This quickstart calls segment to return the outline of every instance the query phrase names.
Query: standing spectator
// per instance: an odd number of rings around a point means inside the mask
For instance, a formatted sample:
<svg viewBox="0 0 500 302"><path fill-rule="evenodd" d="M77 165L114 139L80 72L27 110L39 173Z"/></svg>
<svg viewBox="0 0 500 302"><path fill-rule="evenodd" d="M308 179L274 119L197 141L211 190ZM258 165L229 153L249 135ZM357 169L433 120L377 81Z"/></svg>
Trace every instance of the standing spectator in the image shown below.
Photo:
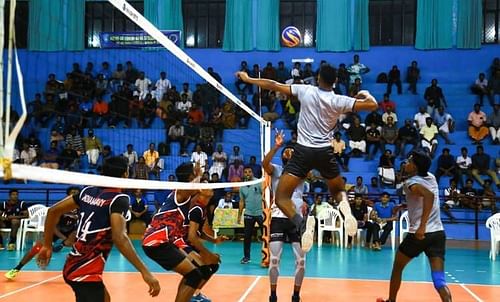
<svg viewBox="0 0 500 302"><path fill-rule="evenodd" d="M57 169L59 168L58 159L59 154L58 143L57 141L53 141L50 143L50 147L43 155L42 163L39 165L42 167L53 169Z"/></svg>
<svg viewBox="0 0 500 302"><path fill-rule="evenodd" d="M461 151L461 155L457 157L456 161L457 169L458 180L461 188L462 187L464 186L462 175L464 175L465 174L467 178L471 178L472 176L471 172L472 160L468 155L468 149L462 146Z"/></svg>
<svg viewBox="0 0 500 302"><path fill-rule="evenodd" d="M449 187L445 188L444 191L444 203L442 207L444 213L449 217L452 222L455 222L455 218L452 214L450 210L454 207L458 207L460 204L460 190L457 186L457 180L453 178L450 178L449 183Z"/></svg>
<svg viewBox="0 0 500 302"><path fill-rule="evenodd" d="M217 144L217 149L212 155L212 166L209 171L210 175L213 175L214 173L218 174L219 178L222 178L223 171L226 167L227 157L226 153L224 152L221 144Z"/></svg>
<svg viewBox="0 0 500 302"><path fill-rule="evenodd" d="M416 84L420 78L420 70L417 65L417 61L412 61L411 64L412 65L407 68L407 81L409 84L408 90L412 92L413 94L417 94L417 88Z"/></svg>
<svg viewBox="0 0 500 302"><path fill-rule="evenodd" d="M101 142L99 138L98 138L94 135L94 131L90 128L88 131L88 136L84 138L84 143L88 160L88 162L91 167L95 167L99 158L99 155L103 147Z"/></svg>
<svg viewBox="0 0 500 302"><path fill-rule="evenodd" d="M382 193L381 189L379 185L378 178L376 177L371 177L370 185L368 187L368 192L369 198L379 198L381 193Z"/></svg>
<svg viewBox="0 0 500 302"><path fill-rule="evenodd" d="M394 101L390 100L390 94L386 93L383 96L383 101L379 103L379 107L383 112L387 112L387 107L392 107L390 108L394 110L392 111L396 111L396 104Z"/></svg>
<svg viewBox="0 0 500 302"><path fill-rule="evenodd" d="M493 181L495 182L496 186L500 188L500 181L497 177L496 172L490 168L491 159L489 155L484 152L483 146L477 146L476 150L476 154L473 155L471 159L472 163L471 167L472 169L471 174L478 182L482 186L484 186L484 182L480 175L486 175L490 176Z"/></svg>
<svg viewBox="0 0 500 302"><path fill-rule="evenodd" d="M421 144L424 149L426 148L430 151L430 155L433 159L437 146L438 142L437 138L438 132L439 134L437 127L433 123L433 122L432 118L428 117L426 120L426 126L425 126L420 129L421 139L422 137Z"/></svg>
<svg viewBox="0 0 500 302"><path fill-rule="evenodd" d="M398 65L393 65L391 70L388 73L387 95L392 93L392 85L396 84L398 94L402 94L402 90L401 77L400 71L397 66Z"/></svg>
<svg viewBox="0 0 500 302"><path fill-rule="evenodd" d="M429 113L426 112L426 108L422 106L419 107L419 112L415 114L414 119L415 125L418 130L419 130L426 125L426 119L430 117L431 117Z"/></svg>
<svg viewBox="0 0 500 302"><path fill-rule="evenodd" d="M364 196L368 194L368 187L364 184L363 183L363 178L362 176L358 176L356 179L356 184L354 187L354 192L358 194L360 194Z"/></svg>
<svg viewBox="0 0 500 302"><path fill-rule="evenodd" d="M149 174L151 169L150 169L146 163L145 158L142 156L140 156L137 163L134 167L134 175L136 179L140 179L147 180L149 179Z"/></svg>
<svg viewBox="0 0 500 302"><path fill-rule="evenodd" d="M500 103L496 103L494 106L494 109L492 113L488 116L487 121L487 125L489 128L490 133L492 138L492 142L496 145L500 143Z"/></svg>
<svg viewBox="0 0 500 302"><path fill-rule="evenodd" d="M143 156L145 160L146 165L149 167L151 173L158 179L160 178L160 169L159 162L160 164L160 159L158 151L155 150L155 143L150 143L149 145L149 149L145 151L144 150Z"/></svg>
<svg viewBox="0 0 500 302"><path fill-rule="evenodd" d="M348 168L349 156L345 153L346 146L345 142L341 139L341 133L337 131L334 135L334 140L332 140L332 146L336 160L339 162L342 168L345 172L349 172Z"/></svg>
<svg viewBox="0 0 500 302"><path fill-rule="evenodd" d="M127 150L122 155L128 159L128 163L130 174L129 178L135 178L134 172L135 172L134 166L137 164L138 160L138 155L134 148L132 144L128 144L127 146Z"/></svg>
<svg viewBox="0 0 500 302"><path fill-rule="evenodd" d="M192 153L191 158L191 162L192 162L194 166L199 165L201 172L203 173L208 170L208 158L207 153L203 152L202 148L200 144L195 145L195 151Z"/></svg>
<svg viewBox="0 0 500 302"><path fill-rule="evenodd" d="M28 217L28 210L27 206L25 202L19 200L19 191L16 189L9 189L9 199L0 204L0 228L10 228L11 230L9 235L9 239L7 247L7 251L14 251L16 248L16 241L18 230L20 226L21 220ZM4 249L3 248L3 239L0 233L0 250Z"/></svg>
<svg viewBox="0 0 500 302"><path fill-rule="evenodd" d="M448 106L441 88L438 86L438 82L437 79L432 79L431 84L432 85L427 87L424 94L424 98L428 103L432 107L436 107L436 108L441 106L441 102L446 107ZM428 111L430 114L429 110Z"/></svg>
<svg viewBox="0 0 500 302"><path fill-rule="evenodd" d="M76 151L73 147L71 143L66 143L64 148L58 158L58 162L60 163L60 168L64 170L71 171L76 171L78 170L79 160L79 156Z"/></svg>
<svg viewBox="0 0 500 302"><path fill-rule="evenodd" d="M354 123L347 131L349 138L349 147L351 148L351 152L352 156L358 157L365 153L366 149L366 137L365 128L360 124L360 120L358 118L354 118Z"/></svg>
<svg viewBox="0 0 500 302"><path fill-rule="evenodd" d="M412 125L412 121L408 119L405 120L405 125L399 129L398 133L399 153L401 159L405 158L405 146L408 144L414 145L413 146L412 150L416 148L419 143L419 135L417 129Z"/></svg>
<svg viewBox="0 0 500 302"><path fill-rule="evenodd" d="M347 69L350 75L350 83L353 84L357 78L361 84L362 80L362 77L360 76L367 73L371 70L370 69L360 62L359 55L355 54L353 58L354 63L350 65Z"/></svg>
<svg viewBox="0 0 500 302"><path fill-rule="evenodd" d="M487 96L491 104L493 105L493 101L489 88L488 81L485 77L485 73L480 73L478 77L475 81L471 88L472 93L478 95L479 97L479 103L482 107L483 106L484 96Z"/></svg>
<svg viewBox="0 0 500 302"><path fill-rule="evenodd" d="M450 150L448 148L444 148L442 151L442 156L441 154L438 158L438 164L437 169L435 173L435 177L438 184L439 186L439 182L442 175L447 176L454 178L458 177L457 176L456 161L454 157L450 154Z"/></svg>
<svg viewBox="0 0 500 302"><path fill-rule="evenodd" d="M251 241L256 222L261 229L263 225L262 193L262 187L260 183L252 185L241 187L239 192L240 198L238 216L238 222L244 224L244 255L241 260L241 264L246 264L250 263L250 253ZM244 171L245 181L249 181L254 179L251 167L245 167ZM245 211L243 216L243 210ZM244 217L242 222L242 216Z"/></svg>
<svg viewBox="0 0 500 302"><path fill-rule="evenodd" d="M434 121L436 125L438 128L439 134L445 139L445 143L448 144L454 144L449 138L449 133L453 131L455 127L455 123L453 117L448 113L444 111L444 107L440 106L438 109L435 113L434 117Z"/></svg>
<svg viewBox="0 0 500 302"><path fill-rule="evenodd" d="M157 81L155 85L155 97L157 101L162 100L167 91L167 90L171 89L171 84L170 80L165 76L167 76L166 72L162 71L161 73L160 71L160 77Z"/></svg>
<svg viewBox="0 0 500 302"><path fill-rule="evenodd" d="M469 125L468 132L469 135L473 141L473 144L480 144L482 140L486 138L489 133L487 126L487 117L484 112L480 110L481 106L478 104L474 104L474 111L470 112L468 117L468 121Z"/></svg>

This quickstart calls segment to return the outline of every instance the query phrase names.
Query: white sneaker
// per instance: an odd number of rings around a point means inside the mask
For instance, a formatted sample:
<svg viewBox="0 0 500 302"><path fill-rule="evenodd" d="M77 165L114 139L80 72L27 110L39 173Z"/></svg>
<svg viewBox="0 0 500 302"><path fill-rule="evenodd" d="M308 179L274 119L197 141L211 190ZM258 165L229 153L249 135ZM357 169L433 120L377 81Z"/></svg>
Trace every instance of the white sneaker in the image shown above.
<svg viewBox="0 0 500 302"><path fill-rule="evenodd" d="M306 253L310 251L313 245L314 241L314 234L316 221L314 216L307 216L306 224L304 232L301 236L301 246L302 250Z"/></svg>
<svg viewBox="0 0 500 302"><path fill-rule="evenodd" d="M344 215L344 222L345 230L348 236L355 236L357 233L357 221L353 215L352 216L351 209L349 204L346 200L342 200L339 204L339 208L340 212Z"/></svg>

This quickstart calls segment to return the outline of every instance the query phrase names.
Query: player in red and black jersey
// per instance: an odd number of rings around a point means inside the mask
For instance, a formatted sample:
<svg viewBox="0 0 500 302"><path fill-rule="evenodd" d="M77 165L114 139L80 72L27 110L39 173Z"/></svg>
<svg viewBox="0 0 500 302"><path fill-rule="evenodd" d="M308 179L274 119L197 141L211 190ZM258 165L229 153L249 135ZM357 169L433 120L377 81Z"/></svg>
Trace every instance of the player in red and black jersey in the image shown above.
<svg viewBox="0 0 500 302"><path fill-rule="evenodd" d="M62 214L78 208L80 214L80 218L77 229L77 239L66 261L63 272L64 279L73 289L77 302L106 302L111 300L102 280L102 275L105 263L113 244L136 268L141 273L144 280L149 285L149 295L158 296L160 289L158 280L154 278L136 253L126 233L126 217L129 213L129 197L118 189L94 187L86 187L77 195L69 196L49 209L46 220L44 245L39 253L37 261L39 266L43 269L48 265L52 252L52 238L56 224ZM113 157L106 160L102 167L105 176L128 178L128 160L123 157Z"/></svg>
<svg viewBox="0 0 500 302"><path fill-rule="evenodd" d="M53 249L56 252L60 251L64 246L72 246L76 238L76 229L78 221L78 213L74 211L64 214L59 221L54 231L53 241L55 242ZM38 239L33 245L33 246L23 257L17 266L5 273L4 277L10 280L15 279L23 267L33 259L39 252L42 246L42 242ZM80 191L78 187L69 187L66 191L67 196L71 196L75 194L79 194Z"/></svg>
<svg viewBox="0 0 500 302"><path fill-rule="evenodd" d="M167 270L172 270L180 274L184 277L180 282L175 302L186 302L191 300L195 290L200 288L212 274L206 275L212 271L205 271L193 264L192 260L183 249L188 247L186 240L187 229L189 225L188 214L193 201L197 200L201 202L208 203L213 194L213 190L177 190L172 192L162 205L158 213L154 215L152 221L146 230L143 241L143 248L145 254ZM185 163L176 168L176 175L179 182L198 182L192 163ZM203 253L199 256L207 263L212 263L208 260L209 254ZM215 264L219 262L218 255L216 257Z"/></svg>

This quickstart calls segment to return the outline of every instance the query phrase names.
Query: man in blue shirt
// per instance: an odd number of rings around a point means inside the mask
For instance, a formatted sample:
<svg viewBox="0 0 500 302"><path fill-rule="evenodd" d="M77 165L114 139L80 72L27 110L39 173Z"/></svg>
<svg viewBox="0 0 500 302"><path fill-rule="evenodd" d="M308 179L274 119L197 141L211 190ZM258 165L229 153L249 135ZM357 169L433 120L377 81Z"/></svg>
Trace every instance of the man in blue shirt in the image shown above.
<svg viewBox="0 0 500 302"><path fill-rule="evenodd" d="M390 196L388 192L383 192L380 198L380 201L375 203L374 208L378 217L377 221L381 227L383 232L378 241L374 241L374 249L381 250L381 246L385 244L388 237L393 229L393 225L392 222L397 220L397 215L396 215L398 208L392 200L390 200Z"/></svg>
<svg viewBox="0 0 500 302"><path fill-rule="evenodd" d="M143 193L141 189L135 189L130 197L130 210L132 214L131 221L136 220L142 220L147 226L151 221L151 216L148 212L148 199Z"/></svg>

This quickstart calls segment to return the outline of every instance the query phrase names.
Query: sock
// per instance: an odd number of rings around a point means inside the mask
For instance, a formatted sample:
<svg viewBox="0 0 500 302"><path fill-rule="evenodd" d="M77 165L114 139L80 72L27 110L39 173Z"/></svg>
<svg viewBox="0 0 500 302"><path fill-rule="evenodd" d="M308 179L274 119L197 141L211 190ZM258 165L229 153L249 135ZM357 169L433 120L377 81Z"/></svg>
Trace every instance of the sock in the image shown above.
<svg viewBox="0 0 500 302"><path fill-rule="evenodd" d="M303 219L301 215L297 214L296 214L291 218L293 219L291 219L294 224L297 228L298 229L300 229L302 225L303 221Z"/></svg>
<svg viewBox="0 0 500 302"><path fill-rule="evenodd" d="M293 296L298 298L300 295L300 290L294 290L293 295Z"/></svg>
<svg viewBox="0 0 500 302"><path fill-rule="evenodd" d="M276 290L271 290L270 296L274 298L274 297L278 297L276 295Z"/></svg>
<svg viewBox="0 0 500 302"><path fill-rule="evenodd" d="M13 269L15 269L19 271L22 269L24 265L20 263Z"/></svg>

